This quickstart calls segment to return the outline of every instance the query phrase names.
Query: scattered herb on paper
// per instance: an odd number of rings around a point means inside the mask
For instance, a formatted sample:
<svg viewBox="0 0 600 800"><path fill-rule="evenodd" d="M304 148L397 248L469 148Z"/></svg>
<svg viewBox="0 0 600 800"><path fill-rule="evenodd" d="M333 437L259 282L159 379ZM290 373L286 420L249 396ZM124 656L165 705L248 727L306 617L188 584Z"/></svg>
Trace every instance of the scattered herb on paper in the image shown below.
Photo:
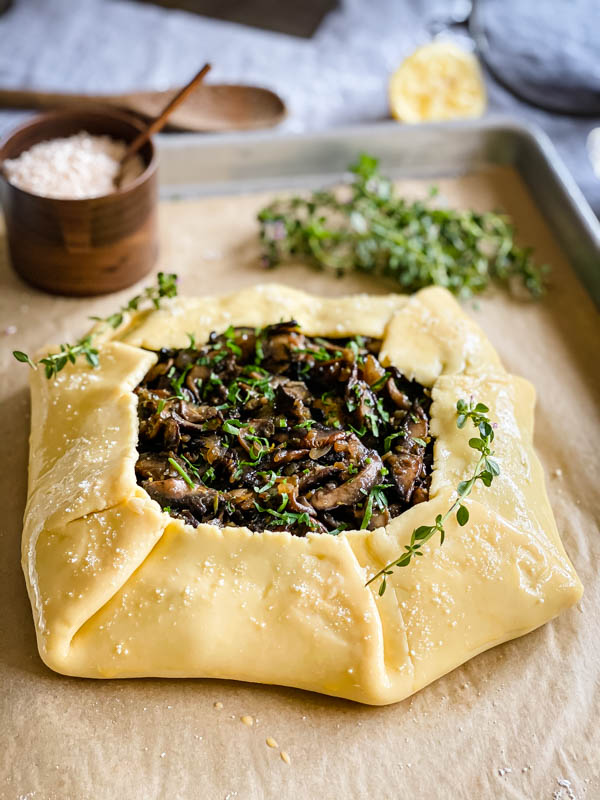
<svg viewBox="0 0 600 800"><path fill-rule="evenodd" d="M491 448L494 437L494 428L488 417L489 408L482 403L467 402L462 399L457 402L457 427L462 429L469 418L480 435L469 440L469 446L480 454L471 478L460 482L457 487L457 498L444 515L437 515L434 524L420 526L412 531L410 544L405 545L405 552L397 559L390 562L368 580L366 586L381 578L378 594L383 596L387 587L387 576L392 575L394 567L404 567L409 565L412 558L422 556L421 547L439 531L440 537L440 545L444 543L445 534L444 523L455 511L457 521L460 526L466 525L469 519L469 509L461 503L471 492L478 479L488 488L494 479L501 472L497 462L492 457L494 453Z"/></svg>
<svg viewBox="0 0 600 800"><path fill-rule="evenodd" d="M94 321L103 322L116 329L123 321L125 313L138 310L143 301L149 301L154 308L159 309L161 298L177 296L177 274L158 272L156 286L147 287L141 294L134 297L117 312L104 318L98 317L91 317ZM65 367L69 362L74 364L79 356L84 356L92 367L97 367L99 362L98 351L93 345L93 338L97 332L93 332L78 340L75 344L61 344L58 353L50 353L36 363L44 365L46 378L50 379ZM17 361L28 364L34 369L38 367L27 354L21 351L13 351L13 356Z"/></svg>
<svg viewBox="0 0 600 800"><path fill-rule="evenodd" d="M485 290L493 280L507 286L520 282L534 298L543 293L545 267L536 266L530 250L516 244L513 226L507 216L499 213L437 208L428 201L408 201L397 194L392 182L379 173L378 160L363 153L351 168L352 181L341 191L316 191L309 195L277 200L259 212L260 232L266 266L272 267L293 257L304 258L315 267L333 271L339 276L355 270L393 279L405 292L412 292L433 284L443 286L461 297L467 297Z"/></svg>

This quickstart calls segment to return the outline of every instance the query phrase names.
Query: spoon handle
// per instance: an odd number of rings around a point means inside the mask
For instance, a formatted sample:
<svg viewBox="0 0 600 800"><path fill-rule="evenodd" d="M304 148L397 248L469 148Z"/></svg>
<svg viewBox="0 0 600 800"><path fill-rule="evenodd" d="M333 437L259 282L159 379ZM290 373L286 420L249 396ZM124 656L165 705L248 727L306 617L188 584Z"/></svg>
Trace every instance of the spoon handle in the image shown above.
<svg viewBox="0 0 600 800"><path fill-rule="evenodd" d="M121 170L124 165L145 143L153 134L161 130L167 122L169 116L188 96L196 87L200 83L211 68L211 64L207 63L202 68L167 104L155 120L131 142L121 160Z"/></svg>

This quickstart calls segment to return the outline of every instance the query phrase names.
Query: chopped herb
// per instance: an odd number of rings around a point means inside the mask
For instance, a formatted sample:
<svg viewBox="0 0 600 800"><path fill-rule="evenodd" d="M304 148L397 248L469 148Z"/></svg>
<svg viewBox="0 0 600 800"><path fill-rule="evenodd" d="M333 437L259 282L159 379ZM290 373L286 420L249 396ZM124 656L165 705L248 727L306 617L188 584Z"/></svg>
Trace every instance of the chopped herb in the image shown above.
<svg viewBox="0 0 600 800"><path fill-rule="evenodd" d="M342 523L339 525L334 529L329 531L329 535L336 536L341 532L348 529L348 527L349 527L347 523Z"/></svg>
<svg viewBox="0 0 600 800"><path fill-rule="evenodd" d="M360 438L364 437L367 431L367 427L363 425L359 430L350 424L348 426L351 431Z"/></svg>
<svg viewBox="0 0 600 800"><path fill-rule="evenodd" d="M380 378L373 384L371 386L372 391L378 391L383 388L389 379L389 375L386 371L383 376Z"/></svg>
<svg viewBox="0 0 600 800"><path fill-rule="evenodd" d="M375 437L379 437L379 425L377 416L373 413L368 413L366 417L370 424L371 429Z"/></svg>
<svg viewBox="0 0 600 800"><path fill-rule="evenodd" d="M256 338L255 343L255 363L258 364L264 360L264 350L262 344L263 329L259 328L255 328L255 335Z"/></svg>
<svg viewBox="0 0 600 800"><path fill-rule="evenodd" d="M223 431L230 434L235 436L239 435L240 430L243 426L243 423L238 420L231 419L224 422L222 427Z"/></svg>
<svg viewBox="0 0 600 800"><path fill-rule="evenodd" d="M373 510L373 505L374 505L381 510L388 506L388 501L384 490L391 487L391 484L378 484L371 489L368 496L363 517L360 528L362 530L367 528L372 518Z"/></svg>
<svg viewBox="0 0 600 800"><path fill-rule="evenodd" d="M390 450L392 441L398 437L405 437L406 435L405 430L400 430L384 438L384 452L388 452Z"/></svg>
<svg viewBox="0 0 600 800"><path fill-rule="evenodd" d="M170 382L176 397L183 400L183 395L181 389L187 375L194 365L192 364L188 364L177 379Z"/></svg>
<svg viewBox="0 0 600 800"><path fill-rule="evenodd" d="M360 528L362 530L367 528L372 517L372 510L374 499L373 494L369 493L363 517Z"/></svg>
<svg viewBox="0 0 600 800"><path fill-rule="evenodd" d="M168 461L171 465L181 476L190 487L191 488L195 487L194 483L187 473L173 458L169 457Z"/></svg>
<svg viewBox="0 0 600 800"><path fill-rule="evenodd" d="M312 357L317 361L326 361L331 360L331 355L325 348L321 347L321 348L312 349L306 348L292 348L292 353L308 354Z"/></svg>
<svg viewBox="0 0 600 800"><path fill-rule="evenodd" d="M203 399L206 399L208 395L215 387L219 387L223 385L223 382L216 373L211 371L209 378L205 382L202 393Z"/></svg>
<svg viewBox="0 0 600 800"><path fill-rule="evenodd" d="M201 478L201 475L197 468L195 464L190 461L181 453L180 457L184 462L189 471L197 478Z"/></svg>
<svg viewBox="0 0 600 800"><path fill-rule="evenodd" d="M274 517L278 520L286 524L303 524L314 529L315 523L306 512L301 513L293 512L282 512L260 506L256 501L254 505L259 512L268 514Z"/></svg>
<svg viewBox="0 0 600 800"><path fill-rule="evenodd" d="M259 494L261 494L267 491L275 485L278 475L273 471L268 472L264 472L258 473L262 476L268 476L266 483L260 487L254 487L254 491Z"/></svg>
<svg viewBox="0 0 600 800"><path fill-rule="evenodd" d="M226 341L226 345L233 354L238 357L242 355L242 351L240 347L236 344L235 338L236 336L234 327L231 324L227 329L224 334Z"/></svg>
<svg viewBox="0 0 600 800"><path fill-rule="evenodd" d="M384 408L382 398L376 398L376 407L379 414L381 418L384 422L389 422L390 416L386 409Z"/></svg>
<svg viewBox="0 0 600 800"><path fill-rule="evenodd" d="M202 476L202 479L204 483L214 480L216 476L214 467L211 466L205 470Z"/></svg>

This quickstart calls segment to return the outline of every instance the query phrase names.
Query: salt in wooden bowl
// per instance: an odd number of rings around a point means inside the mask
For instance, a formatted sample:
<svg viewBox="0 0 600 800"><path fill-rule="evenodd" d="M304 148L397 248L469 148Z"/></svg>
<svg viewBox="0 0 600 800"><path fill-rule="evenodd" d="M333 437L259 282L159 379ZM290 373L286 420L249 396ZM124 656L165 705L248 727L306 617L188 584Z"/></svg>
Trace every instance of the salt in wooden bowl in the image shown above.
<svg viewBox="0 0 600 800"><path fill-rule="evenodd" d="M145 166L143 172L124 187L102 196L82 199L61 199L36 195L9 182L0 168L0 196L5 218L10 258L14 269L28 283L54 294L85 296L104 294L122 289L138 281L153 268L158 252L157 225L157 158L153 142L149 141L139 152ZM5 159L14 159L39 142L72 136L83 130L92 135L106 135L129 144L145 126L134 117L114 109L99 107L93 110L62 110L39 115L14 130L0 145L0 167Z"/></svg>

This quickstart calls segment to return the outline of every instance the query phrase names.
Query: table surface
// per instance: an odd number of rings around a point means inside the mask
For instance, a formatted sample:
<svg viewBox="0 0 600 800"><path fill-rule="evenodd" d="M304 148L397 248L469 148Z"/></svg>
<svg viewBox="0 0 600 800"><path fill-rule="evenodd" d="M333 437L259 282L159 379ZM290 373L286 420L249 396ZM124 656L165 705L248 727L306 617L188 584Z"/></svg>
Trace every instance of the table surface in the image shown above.
<svg viewBox="0 0 600 800"><path fill-rule="evenodd" d="M14 0L12 8L0 18L0 86L15 88L100 92L163 88L184 83L206 59L214 63L210 81L253 83L270 87L282 95L291 113L278 129L278 133L312 131L353 123L371 122L387 118L387 83L389 75L414 48L432 38L432 33L468 11L469 0L346 0L325 18L312 39L303 39L146 4L113 0ZM511 114L540 126L549 134L596 214L600 216L600 179L594 174L585 145L590 130L600 125L600 119L552 114L519 101L487 74L490 112ZM0 137L26 116L28 112L0 111ZM453 35L468 44L466 34L458 33Z"/></svg>

